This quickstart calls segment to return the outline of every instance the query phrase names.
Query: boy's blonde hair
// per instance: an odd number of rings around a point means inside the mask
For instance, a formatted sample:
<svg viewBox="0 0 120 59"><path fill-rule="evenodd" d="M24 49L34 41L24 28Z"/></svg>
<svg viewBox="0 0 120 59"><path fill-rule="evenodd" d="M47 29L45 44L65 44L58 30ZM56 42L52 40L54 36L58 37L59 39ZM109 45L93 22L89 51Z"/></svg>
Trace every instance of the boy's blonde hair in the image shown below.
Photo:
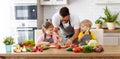
<svg viewBox="0 0 120 59"><path fill-rule="evenodd" d="M91 27L92 26L92 22L90 20L86 19L82 21L81 20L80 27L82 23L84 25L86 25L84 26Z"/></svg>

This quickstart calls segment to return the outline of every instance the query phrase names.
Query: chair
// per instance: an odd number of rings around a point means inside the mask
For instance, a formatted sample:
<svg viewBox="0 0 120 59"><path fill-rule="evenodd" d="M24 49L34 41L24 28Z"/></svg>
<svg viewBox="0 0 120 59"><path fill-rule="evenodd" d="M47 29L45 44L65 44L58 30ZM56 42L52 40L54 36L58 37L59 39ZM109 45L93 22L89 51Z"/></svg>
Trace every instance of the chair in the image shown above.
<svg viewBox="0 0 120 59"><path fill-rule="evenodd" d="M92 32L96 35L98 43L99 42L102 46L103 44L103 29L91 29L90 31Z"/></svg>
<svg viewBox="0 0 120 59"><path fill-rule="evenodd" d="M35 35L34 33L35 37L35 44L36 44L38 40L40 35L42 34L42 30L37 29L36 31L35 29Z"/></svg>

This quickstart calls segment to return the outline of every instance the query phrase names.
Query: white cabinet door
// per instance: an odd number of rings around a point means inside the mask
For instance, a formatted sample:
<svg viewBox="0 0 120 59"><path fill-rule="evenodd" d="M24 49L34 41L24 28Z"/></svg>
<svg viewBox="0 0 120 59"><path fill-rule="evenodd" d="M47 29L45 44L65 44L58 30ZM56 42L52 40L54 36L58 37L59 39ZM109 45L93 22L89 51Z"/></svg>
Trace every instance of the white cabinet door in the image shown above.
<svg viewBox="0 0 120 59"><path fill-rule="evenodd" d="M55 5L58 5L67 4L67 0L54 0Z"/></svg>
<svg viewBox="0 0 120 59"><path fill-rule="evenodd" d="M40 5L52 5L54 0L40 0Z"/></svg>
<svg viewBox="0 0 120 59"><path fill-rule="evenodd" d="M40 0L40 5L60 5L67 4L67 0Z"/></svg>
<svg viewBox="0 0 120 59"><path fill-rule="evenodd" d="M118 45L119 44L118 41L119 37L112 37L108 36L110 37L104 37L104 45Z"/></svg>

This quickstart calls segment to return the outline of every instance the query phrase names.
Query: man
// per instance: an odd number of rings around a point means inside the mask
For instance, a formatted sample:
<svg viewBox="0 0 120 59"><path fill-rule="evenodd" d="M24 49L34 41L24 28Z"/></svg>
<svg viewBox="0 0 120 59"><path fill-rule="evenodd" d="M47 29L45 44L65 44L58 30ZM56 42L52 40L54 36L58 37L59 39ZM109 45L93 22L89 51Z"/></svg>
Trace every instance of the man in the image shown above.
<svg viewBox="0 0 120 59"><path fill-rule="evenodd" d="M80 31L79 26L79 22L80 24L79 18L74 15L73 15L69 13L69 9L66 7L62 7L58 13L54 14L52 18L52 22L54 27L54 31L64 39L60 41L63 41L62 44L66 44L77 43L77 41L76 40ZM57 32L60 30L60 33Z"/></svg>

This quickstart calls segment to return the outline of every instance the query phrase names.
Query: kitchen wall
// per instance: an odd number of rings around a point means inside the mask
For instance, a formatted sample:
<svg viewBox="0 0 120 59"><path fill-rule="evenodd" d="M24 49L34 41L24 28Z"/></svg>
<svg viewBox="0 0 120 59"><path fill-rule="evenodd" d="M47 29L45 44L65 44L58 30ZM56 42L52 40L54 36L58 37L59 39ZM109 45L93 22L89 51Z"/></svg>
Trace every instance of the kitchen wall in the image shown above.
<svg viewBox="0 0 120 59"><path fill-rule="evenodd" d="M80 20L89 19L93 22L93 27L95 27L94 21L100 16L104 16L103 9L105 6L105 4L97 4L97 0L68 0L68 4L63 6L67 6L70 10L70 12L75 14L79 16ZM57 12L62 6L44 6L44 19L51 18L53 14ZM108 7L109 8L111 12L120 12L120 6L119 8L120 4L109 4ZM118 19L119 21L120 19L120 14ZM105 25L104 26L105 28Z"/></svg>
<svg viewBox="0 0 120 59"><path fill-rule="evenodd" d="M4 0L0 2L0 8L1 6L0 11L0 48L1 48L0 52L4 52L5 48L4 47L3 40L5 37L6 36L14 35L15 32L14 31L13 27L14 29L13 25L12 27L13 24L11 20L12 13L11 15L10 11L11 13L11 6L10 8L11 5L10 0ZM13 33L13 32L14 32L14 33Z"/></svg>
<svg viewBox="0 0 120 59"><path fill-rule="evenodd" d="M17 35L16 28L15 15L14 11L14 7L16 3L37 3L37 0L2 0L0 3L0 8L1 6L0 11L0 46L1 50L0 48L0 53L5 52L5 45L3 43L3 39L7 36L11 36L15 38L15 43L17 43L17 38L16 40L17 36L16 33Z"/></svg>

